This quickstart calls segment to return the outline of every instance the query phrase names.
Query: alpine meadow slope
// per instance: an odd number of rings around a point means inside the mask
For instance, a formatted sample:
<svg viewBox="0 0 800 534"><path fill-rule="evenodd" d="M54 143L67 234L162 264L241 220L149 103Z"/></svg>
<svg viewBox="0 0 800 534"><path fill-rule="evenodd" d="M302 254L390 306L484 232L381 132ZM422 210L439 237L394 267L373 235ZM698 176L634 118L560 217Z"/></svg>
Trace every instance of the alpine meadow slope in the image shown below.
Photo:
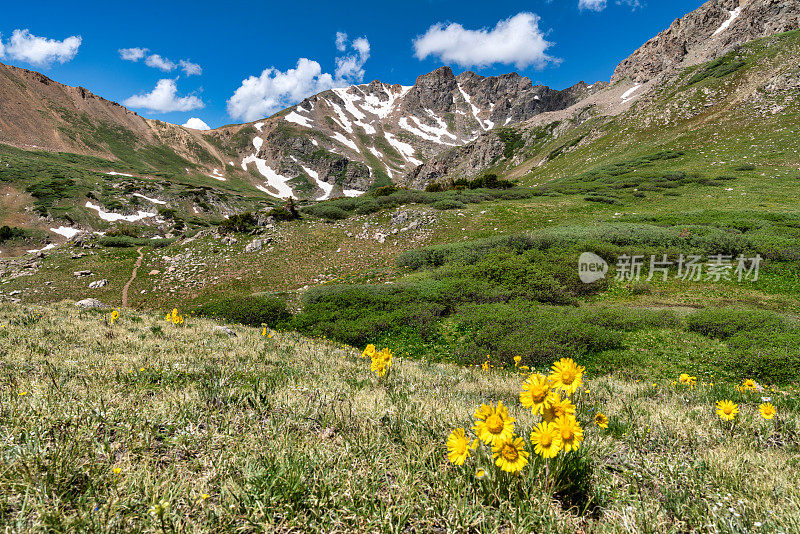
<svg viewBox="0 0 800 534"><path fill-rule="evenodd" d="M552 90L517 74L487 77L442 67L405 86L377 81L318 93L270 117L202 132L143 118L112 102L29 71L0 65L0 433L0 526L11 531L385 532L800 533L800 145L800 4L795 0L711 0L679 19L620 64L609 81Z"/></svg>

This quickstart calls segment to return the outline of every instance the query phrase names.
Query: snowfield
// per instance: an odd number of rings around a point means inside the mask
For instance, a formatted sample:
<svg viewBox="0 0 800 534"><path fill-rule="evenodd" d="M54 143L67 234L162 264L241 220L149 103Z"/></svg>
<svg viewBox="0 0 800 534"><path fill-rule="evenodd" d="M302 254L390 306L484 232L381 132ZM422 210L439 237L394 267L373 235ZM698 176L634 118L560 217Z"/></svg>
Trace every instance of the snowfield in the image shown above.
<svg viewBox="0 0 800 534"><path fill-rule="evenodd" d="M258 171L266 180L267 186L277 191L277 194L270 191L265 187L261 186L256 187L262 191L282 199L287 199L295 196L292 189L287 183L290 179L280 175L267 165L267 162L254 154L243 159L242 163L242 167L246 172L248 163L255 163Z"/></svg>
<svg viewBox="0 0 800 534"><path fill-rule="evenodd" d="M110 222L122 221L131 222L136 222L148 218L154 217L158 214L155 213L140 211L135 215L123 215L110 212L106 212L98 205L93 204L91 201L87 201L84 207L97 211L99 217L104 220Z"/></svg>
<svg viewBox="0 0 800 534"><path fill-rule="evenodd" d="M69 239L81 233L80 229L69 227L61 226L57 228L51 228L50 230L55 233Z"/></svg>

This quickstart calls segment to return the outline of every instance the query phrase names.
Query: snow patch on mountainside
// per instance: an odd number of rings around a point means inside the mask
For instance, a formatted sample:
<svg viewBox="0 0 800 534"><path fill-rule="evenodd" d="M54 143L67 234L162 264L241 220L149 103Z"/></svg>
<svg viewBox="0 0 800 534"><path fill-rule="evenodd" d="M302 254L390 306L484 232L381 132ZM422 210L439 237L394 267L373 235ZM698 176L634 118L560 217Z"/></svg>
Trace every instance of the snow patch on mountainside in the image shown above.
<svg viewBox="0 0 800 534"><path fill-rule="evenodd" d="M405 159L416 166L422 165L422 162L414 157L415 151L413 147L409 144L401 141L389 132L385 132L385 136L387 140L403 157Z"/></svg>
<svg viewBox="0 0 800 534"><path fill-rule="evenodd" d="M327 200L330 196L333 190L334 186L324 181L320 180L319 173L311 169L301 165L301 167L305 173L313 179L318 187L323 191L323 195L315 200L319 201L323 200Z"/></svg>
<svg viewBox="0 0 800 534"><path fill-rule="evenodd" d="M350 148L356 152L360 152L357 145L354 142L347 138L339 132L335 132L332 136L333 139L342 144Z"/></svg>
<svg viewBox="0 0 800 534"><path fill-rule="evenodd" d="M103 211L101 206L93 204L91 201L87 201L85 207L97 211L99 217L104 220L110 222L122 221L131 222L136 222L143 219L155 217L156 213L140 211L135 215L124 215Z"/></svg>
<svg viewBox="0 0 800 534"><path fill-rule="evenodd" d="M226 178L221 174L220 170L215 168L208 176L215 179L219 181L226 181Z"/></svg>
<svg viewBox="0 0 800 534"><path fill-rule="evenodd" d="M734 10L729 12L729 18L724 22L722 24L711 36L715 36L721 33L727 29L738 17L742 11L742 5Z"/></svg>
<svg viewBox="0 0 800 534"><path fill-rule="evenodd" d="M138 193L134 193L133 196L141 198L153 203L156 204L163 205L168 204L164 201L148 197L144 195Z"/></svg>
<svg viewBox="0 0 800 534"><path fill-rule="evenodd" d="M459 84L458 88L462 96L471 109L474 117L478 122L482 129L487 130L491 129L495 125L490 121L485 122L479 117L480 109L476 106L472 102L471 98Z"/></svg>
<svg viewBox="0 0 800 534"><path fill-rule="evenodd" d="M57 228L51 228L50 230L53 232L69 239L81 233L80 229L73 228L64 226L61 226Z"/></svg>
<svg viewBox="0 0 800 534"><path fill-rule="evenodd" d="M636 84L636 85L627 91L621 96L621 100L625 103L626 103L634 98L634 94L641 88L641 84Z"/></svg>
<svg viewBox="0 0 800 534"><path fill-rule="evenodd" d="M395 93L393 87L383 84L382 88L387 97L385 101L378 96L371 94L365 95L364 102L361 107L366 112L375 115L380 119L385 119L394 111L398 102L402 100L405 96L414 86L401 86L399 92Z"/></svg>
<svg viewBox="0 0 800 534"><path fill-rule="evenodd" d="M260 159L254 154L243 159L242 166L246 172L248 163L255 163L258 171L266 180L267 187L271 187L274 191L269 190L263 186L256 186L259 190L282 199L286 199L294 196L293 190L287 183L290 179L279 174L267 165L266 160Z"/></svg>
<svg viewBox="0 0 800 534"><path fill-rule="evenodd" d="M442 139L443 137L447 136L455 140L455 136L450 133L446 127L433 127L423 123L415 116L409 118L417 124L415 126L411 124L408 117L404 117L399 120L400 127L408 131L417 137L437 143L456 147L456 143Z"/></svg>
<svg viewBox="0 0 800 534"><path fill-rule="evenodd" d="M294 123L307 128L312 128L313 126L311 119L308 118L301 115L295 111L292 111L283 118L289 122Z"/></svg>

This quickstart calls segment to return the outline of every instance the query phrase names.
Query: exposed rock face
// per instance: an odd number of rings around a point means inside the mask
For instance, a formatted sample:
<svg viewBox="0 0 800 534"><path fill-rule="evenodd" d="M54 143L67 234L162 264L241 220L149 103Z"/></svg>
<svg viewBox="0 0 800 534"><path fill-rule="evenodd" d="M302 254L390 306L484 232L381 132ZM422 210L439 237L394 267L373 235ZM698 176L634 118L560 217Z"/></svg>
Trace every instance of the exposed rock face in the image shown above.
<svg viewBox="0 0 800 534"><path fill-rule="evenodd" d="M504 144L496 133L490 132L485 134L478 139L461 147L454 148L429 160L409 173L406 184L413 189L423 189L431 183L439 182L444 177L457 177L471 178L484 169L489 167L504 154Z"/></svg>
<svg viewBox="0 0 800 534"><path fill-rule="evenodd" d="M800 3L796 0L710 0L698 9L673 22L671 26L646 43L618 66L611 82L629 78L637 82L645 81L682 64L689 65L712 60L726 53L737 46L755 39L800 28Z"/></svg>

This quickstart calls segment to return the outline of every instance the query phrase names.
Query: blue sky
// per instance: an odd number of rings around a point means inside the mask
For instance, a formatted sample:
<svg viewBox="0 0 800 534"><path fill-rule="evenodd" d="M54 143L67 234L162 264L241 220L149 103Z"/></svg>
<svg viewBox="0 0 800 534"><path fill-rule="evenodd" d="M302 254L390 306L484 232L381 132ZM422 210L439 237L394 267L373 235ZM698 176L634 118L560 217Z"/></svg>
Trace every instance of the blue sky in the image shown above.
<svg viewBox="0 0 800 534"><path fill-rule="evenodd" d="M77 4L64 2L7 2L0 23L0 62L37 70L62 83L80 85L101 96L128 105L144 116L179 124L195 116L212 127L255 119L320 88L374 80L410 85L419 76L447 63L457 72L472 70L486 76L516 71L539 83L562 89L580 81L608 80L619 62L677 18L700 6L703 0L554 0L516 1L434 0L317 2L308 0L247 2L164 1L127 3L84 1ZM147 49L129 52L126 57L142 56L138 61L122 60L120 49Z"/></svg>

